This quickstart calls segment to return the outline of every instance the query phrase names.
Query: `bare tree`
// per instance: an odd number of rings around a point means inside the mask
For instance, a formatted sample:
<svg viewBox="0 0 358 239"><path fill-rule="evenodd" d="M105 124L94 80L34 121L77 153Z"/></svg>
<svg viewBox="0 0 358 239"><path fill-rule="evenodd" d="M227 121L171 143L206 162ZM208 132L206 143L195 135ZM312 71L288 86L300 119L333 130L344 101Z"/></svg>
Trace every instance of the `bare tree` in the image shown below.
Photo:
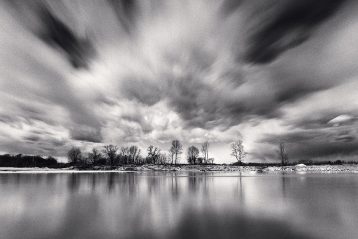
<svg viewBox="0 0 358 239"><path fill-rule="evenodd" d="M207 163L208 161L209 156L208 152L209 148L209 143L210 142L206 141L201 145L201 151L203 155L204 161L204 163Z"/></svg>
<svg viewBox="0 0 358 239"><path fill-rule="evenodd" d="M246 154L244 149L243 142L242 140L238 140L231 143L232 154L231 152L231 155L235 157L238 162L241 163L244 158Z"/></svg>
<svg viewBox="0 0 358 239"><path fill-rule="evenodd" d="M172 143L170 150L170 153L172 153L172 160L174 157L175 163L176 165L177 163L179 158L181 153L182 153L182 149L183 147L180 141L178 140L173 140ZM172 162L173 164L173 159Z"/></svg>
<svg viewBox="0 0 358 239"><path fill-rule="evenodd" d="M115 159L116 159L116 155L118 148L117 146L113 145L107 145L103 147L105 148L104 149L103 152L106 156L109 161L109 162L112 167Z"/></svg>
<svg viewBox="0 0 358 239"><path fill-rule="evenodd" d="M121 163L126 164L130 163L129 162L129 155L130 155L129 151L129 147L121 147L120 151L120 155L119 155Z"/></svg>
<svg viewBox="0 0 358 239"><path fill-rule="evenodd" d="M168 162L168 158L166 154L162 153L160 153L159 156L158 160L158 164L167 164Z"/></svg>
<svg viewBox="0 0 358 239"><path fill-rule="evenodd" d="M139 160L138 160L140 156L141 150L136 146L130 146L129 149L129 157L130 163L139 163Z"/></svg>
<svg viewBox="0 0 358 239"><path fill-rule="evenodd" d="M76 165L79 164L82 158L82 153L80 149L81 148L76 147L72 147L68 152L67 154L69 162Z"/></svg>
<svg viewBox="0 0 358 239"><path fill-rule="evenodd" d="M93 148L91 152L88 155L88 157L91 163L94 164L98 162L101 158L102 156L100 152L95 148Z"/></svg>
<svg viewBox="0 0 358 239"><path fill-rule="evenodd" d="M175 150L172 146L169 150L170 160L171 158L171 164L173 164L175 156Z"/></svg>
<svg viewBox="0 0 358 239"><path fill-rule="evenodd" d="M288 163L288 155L286 151L284 142L280 142L279 147L279 153L281 160L281 164L283 165L287 165Z"/></svg>
<svg viewBox="0 0 358 239"><path fill-rule="evenodd" d="M151 163L155 164L158 163L160 155L160 151L161 151L159 148L155 147L152 145L150 145L147 150L148 151L147 162L147 163Z"/></svg>
<svg viewBox="0 0 358 239"><path fill-rule="evenodd" d="M195 164L197 161L198 155L199 157L199 150L198 148L194 146L190 146L188 149L187 156L188 158L187 159L189 164Z"/></svg>

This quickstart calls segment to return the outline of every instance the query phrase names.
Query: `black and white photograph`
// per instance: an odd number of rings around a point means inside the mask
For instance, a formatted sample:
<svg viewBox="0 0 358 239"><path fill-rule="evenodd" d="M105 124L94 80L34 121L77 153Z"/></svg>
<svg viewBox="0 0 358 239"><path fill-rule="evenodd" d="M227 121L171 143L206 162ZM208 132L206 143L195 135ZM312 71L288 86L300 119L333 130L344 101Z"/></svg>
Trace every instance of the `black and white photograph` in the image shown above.
<svg viewBox="0 0 358 239"><path fill-rule="evenodd" d="M357 239L358 233L358 1L352 0L0 0L0 239L271 239Z"/></svg>

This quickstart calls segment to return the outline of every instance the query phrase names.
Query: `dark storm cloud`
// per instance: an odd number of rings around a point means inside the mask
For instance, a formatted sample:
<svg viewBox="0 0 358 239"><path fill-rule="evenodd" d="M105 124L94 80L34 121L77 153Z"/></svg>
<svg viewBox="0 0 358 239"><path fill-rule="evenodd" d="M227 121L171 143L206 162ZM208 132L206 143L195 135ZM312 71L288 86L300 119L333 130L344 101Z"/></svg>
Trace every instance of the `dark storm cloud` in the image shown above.
<svg viewBox="0 0 358 239"><path fill-rule="evenodd" d="M72 128L71 131L71 138L74 140L84 141L89 142L98 143L102 142L103 139L101 133L98 129L87 127L79 126L76 128Z"/></svg>
<svg viewBox="0 0 358 239"><path fill-rule="evenodd" d="M356 137L358 133L355 126L330 127L326 127L316 128L318 129L302 130L293 130L295 131L281 134L274 134L266 135L264 139L261 140L262 143L266 143L278 148L279 143L282 142L286 145L286 150L292 160L313 160L318 158L331 157L344 157L353 155L358 153L358 141ZM265 155L266 152L262 152L261 157ZM256 152L259 156L261 154Z"/></svg>
<svg viewBox="0 0 358 239"><path fill-rule="evenodd" d="M81 38L79 37L68 27L59 19L50 12L50 10L45 7L42 7L39 12L40 18L44 25L43 31L39 33L40 38L44 40L48 44L65 52L69 60L73 67L78 68L87 68L90 59L94 54L94 49L89 39Z"/></svg>
<svg viewBox="0 0 358 239"><path fill-rule="evenodd" d="M255 95L249 95L243 98L235 96L235 93L229 93L224 91L216 90L215 85L205 84L193 76L187 76L185 80L181 80L173 82L173 87L171 93L168 97L169 102L185 121L187 127L191 128L198 127L206 129L210 129L219 126L224 129L242 122L246 119L253 117L265 116L266 117L274 117L276 113L272 110L275 104L268 99L267 98L267 103L257 99ZM240 85L236 89L244 88L246 86ZM249 94L253 93L248 89Z"/></svg>
<svg viewBox="0 0 358 239"><path fill-rule="evenodd" d="M67 143L63 140L57 139L52 137L48 135L46 135L46 132L39 132L38 134L34 134L26 136L22 139L26 142L32 143L35 144L39 143L40 144L44 141L46 141L46 143L48 146L49 147L60 147L65 145Z"/></svg>
<svg viewBox="0 0 358 239"><path fill-rule="evenodd" d="M46 1L21 1L15 0L13 1L6 1L17 16L19 21L27 28L47 44L60 52L65 54L70 64L76 68L87 68L90 60L95 56L95 50L93 45L89 38L80 36L75 32L61 19L52 12L52 10ZM59 3L60 5L64 3Z"/></svg>
<svg viewBox="0 0 358 239"><path fill-rule="evenodd" d="M331 157L341 157L353 155L358 153L358 141L351 141L349 142L308 142L307 144L299 145L296 144L288 145L287 152L295 158L298 159L309 159L313 160L318 158Z"/></svg>
<svg viewBox="0 0 358 239"><path fill-rule="evenodd" d="M27 141L35 142L40 140L40 137L36 135L31 135L24 137L24 140Z"/></svg>
<svg viewBox="0 0 358 239"><path fill-rule="evenodd" d="M318 25L334 14L347 0L318 0L314 1L308 0L292 0L288 1L276 1L272 3L279 5L269 19L265 17L262 22L258 22L250 39L249 47L247 51L246 59L251 62L258 63L267 63L273 60L284 51L290 48L298 45L305 41L310 35L314 29ZM256 15L252 17L258 17Z"/></svg>
<svg viewBox="0 0 358 239"><path fill-rule="evenodd" d="M163 95L163 88L167 88L167 86L163 85L166 83L165 82L161 83L164 84L161 86L159 85L155 82L149 82L147 81L145 76L141 77L137 77L127 77L126 79L122 80L121 87L121 93L126 97L131 100L135 100L141 103L148 105L152 105L158 102L162 99Z"/></svg>
<svg viewBox="0 0 358 239"><path fill-rule="evenodd" d="M30 154L59 156L63 156L65 153L62 148L66 145L66 140L62 139L58 139L48 135L44 134L37 135L31 134L33 135L28 135L22 138L20 141L9 138L8 141L0 143L0 146L6 148L9 153L15 154L19 153L26 154Z"/></svg>
<svg viewBox="0 0 358 239"><path fill-rule="evenodd" d="M227 0L225 1L224 2L224 3L222 7L222 9L225 15L226 14L230 14L235 12L244 1L245 0Z"/></svg>
<svg viewBox="0 0 358 239"><path fill-rule="evenodd" d="M113 9L121 25L129 32L131 31L135 22L136 13L137 9L137 0L108 0L108 1L113 7Z"/></svg>
<svg viewBox="0 0 358 239"><path fill-rule="evenodd" d="M357 137L348 134L345 134L335 137L335 141L347 143L347 142L351 142L355 140L356 138Z"/></svg>
<svg viewBox="0 0 358 239"><path fill-rule="evenodd" d="M300 74L292 74L292 72L288 72L284 64L278 64L270 67L271 78L270 81L275 92L274 95L274 99L275 103L274 108L278 109L278 106L284 104L293 102L306 96L319 91L330 88L333 85L326 81L326 79L322 79L318 77L313 74L306 74L304 71Z"/></svg>

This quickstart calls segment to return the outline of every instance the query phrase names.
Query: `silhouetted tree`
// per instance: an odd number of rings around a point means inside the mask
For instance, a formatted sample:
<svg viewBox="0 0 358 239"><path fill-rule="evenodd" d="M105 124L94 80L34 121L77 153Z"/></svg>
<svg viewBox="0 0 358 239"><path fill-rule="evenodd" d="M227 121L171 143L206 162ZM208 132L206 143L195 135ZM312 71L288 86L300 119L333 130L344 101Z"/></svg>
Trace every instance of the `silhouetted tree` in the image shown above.
<svg viewBox="0 0 358 239"><path fill-rule="evenodd" d="M120 160L120 162L123 164L128 164L129 162L129 147L121 147L120 152L120 156L119 154Z"/></svg>
<svg viewBox="0 0 358 239"><path fill-rule="evenodd" d="M160 149L156 147L155 147L152 145L150 145L147 150L148 152L147 159L147 163L151 163L154 164L158 163L160 154Z"/></svg>
<svg viewBox="0 0 358 239"><path fill-rule="evenodd" d="M202 157L198 157L196 160L196 163L199 164L204 164L202 163L206 160Z"/></svg>
<svg viewBox="0 0 358 239"><path fill-rule="evenodd" d="M172 154L172 158L174 158L175 162L176 165L177 163L179 158L181 153L182 153L182 149L183 147L180 141L178 140L173 140L172 143L170 151Z"/></svg>
<svg viewBox="0 0 358 239"><path fill-rule="evenodd" d="M95 148L93 148L91 152L88 154L88 158L91 163L94 164L98 163L100 160L102 156L100 152L100 151Z"/></svg>
<svg viewBox="0 0 358 239"><path fill-rule="evenodd" d="M198 148L194 146L190 146L188 149L187 155L187 159L189 164L196 164L198 156L199 156L199 150Z"/></svg>
<svg viewBox="0 0 358 239"><path fill-rule="evenodd" d="M58 164L57 159L51 156L49 156L45 159L48 166L54 166Z"/></svg>
<svg viewBox="0 0 358 239"><path fill-rule="evenodd" d="M284 142L280 142L279 147L279 153L281 161L282 166L283 165L287 165L288 163L288 155L286 151Z"/></svg>
<svg viewBox="0 0 358 239"><path fill-rule="evenodd" d="M141 163L139 159L140 159L140 155L141 151L137 146L130 146L129 149L129 155L130 163L137 163L137 164Z"/></svg>
<svg viewBox="0 0 358 239"><path fill-rule="evenodd" d="M82 158L82 153L80 149L81 148L75 147L73 146L67 153L68 161L73 164L76 165L78 165L80 162Z"/></svg>
<svg viewBox="0 0 358 239"><path fill-rule="evenodd" d="M111 166L113 166L114 161L115 161L118 148L117 146L111 145L107 145L103 147L105 148L104 149L103 152L106 156Z"/></svg>
<svg viewBox="0 0 358 239"><path fill-rule="evenodd" d="M54 158L50 156L46 158L44 158L38 155L34 156L26 155L19 154L14 156L9 154L3 154L5 155L0 155L0 167L44 167L57 168L64 167L67 165L64 163L60 163Z"/></svg>
<svg viewBox="0 0 358 239"><path fill-rule="evenodd" d="M246 154L244 150L243 142L242 140L239 140L232 142L231 145L232 152L231 155L234 156L239 163L242 163L242 161L244 158Z"/></svg>
<svg viewBox="0 0 358 239"><path fill-rule="evenodd" d="M209 155L208 153L209 151L208 152L209 148L209 142L207 141L205 142L201 145L201 151L203 155L204 161L204 163L207 163Z"/></svg>
<svg viewBox="0 0 358 239"><path fill-rule="evenodd" d="M175 156L175 150L172 146L169 150L170 160L171 160L171 164L173 164Z"/></svg>
<svg viewBox="0 0 358 239"><path fill-rule="evenodd" d="M160 153L158 159L158 164L167 164L168 162L168 158L166 154L162 153Z"/></svg>

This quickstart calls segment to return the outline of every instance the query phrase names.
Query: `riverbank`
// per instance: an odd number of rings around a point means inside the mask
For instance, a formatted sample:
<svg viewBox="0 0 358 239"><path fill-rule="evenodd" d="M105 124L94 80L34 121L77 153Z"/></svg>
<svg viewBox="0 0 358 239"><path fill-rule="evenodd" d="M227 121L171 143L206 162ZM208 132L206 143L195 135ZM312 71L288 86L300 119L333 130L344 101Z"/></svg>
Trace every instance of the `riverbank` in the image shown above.
<svg viewBox="0 0 358 239"><path fill-rule="evenodd" d="M266 165L258 166L244 166L222 165L130 165L114 167L102 166L96 166L89 168L80 168L72 167L59 169L43 168L26 168L4 167L0 168L0 173L66 173L77 172L81 173L116 172L155 172L159 171L168 172L239 172L251 174L272 174L284 172L289 173L358 173L358 165L353 164L341 165L307 165L299 164L292 166L264 166Z"/></svg>

